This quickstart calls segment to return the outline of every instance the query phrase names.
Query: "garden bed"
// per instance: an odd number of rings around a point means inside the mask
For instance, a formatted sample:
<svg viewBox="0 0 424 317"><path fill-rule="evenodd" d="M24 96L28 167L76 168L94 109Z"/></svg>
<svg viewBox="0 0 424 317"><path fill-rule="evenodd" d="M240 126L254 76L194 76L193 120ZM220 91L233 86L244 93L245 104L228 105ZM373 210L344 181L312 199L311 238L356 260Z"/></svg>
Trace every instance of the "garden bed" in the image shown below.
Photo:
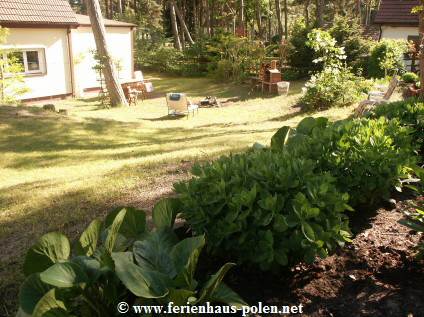
<svg viewBox="0 0 424 317"><path fill-rule="evenodd" d="M342 250L326 259L317 259L312 266L297 266L280 273L277 277L270 274L259 273L255 274L242 272L240 267L231 273L232 286L251 306L260 301L265 305L304 305L304 316L421 316L424 309L424 287L424 271L422 265L411 256L410 249L418 244L419 236L396 222L403 217L401 211L408 208L406 200L413 198L404 193L398 197L399 201L394 210L387 210L383 207L369 207L354 212L362 215L351 220L352 231L355 235L352 243L348 243Z"/></svg>

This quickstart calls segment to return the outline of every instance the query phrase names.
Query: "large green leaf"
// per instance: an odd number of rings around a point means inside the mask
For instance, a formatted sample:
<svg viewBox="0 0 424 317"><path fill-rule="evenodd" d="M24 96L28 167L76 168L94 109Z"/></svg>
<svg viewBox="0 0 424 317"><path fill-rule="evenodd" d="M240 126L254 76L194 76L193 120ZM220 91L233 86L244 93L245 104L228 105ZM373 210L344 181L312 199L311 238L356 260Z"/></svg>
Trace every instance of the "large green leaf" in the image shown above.
<svg viewBox="0 0 424 317"><path fill-rule="evenodd" d="M71 316L67 311L63 301L57 299L56 294L58 293L58 289L52 289L42 297L36 306L33 313L32 317L69 317Z"/></svg>
<svg viewBox="0 0 424 317"><path fill-rule="evenodd" d="M235 266L235 264L233 263L227 263L214 275L213 275L205 285L202 290L200 294L199 303L202 305L210 301L210 300L214 294L214 293L224 277L231 267Z"/></svg>
<svg viewBox="0 0 424 317"><path fill-rule="evenodd" d="M161 304L166 305L168 305L168 303L173 302L174 307L175 306L186 306L190 299L194 297L195 293L194 291L190 291L185 289L177 289L171 288L169 292L166 296L159 300Z"/></svg>
<svg viewBox="0 0 424 317"><path fill-rule="evenodd" d="M315 233L314 232L312 228L307 222L303 221L302 220L301 225L302 231L304 235L308 240L312 242L316 241Z"/></svg>
<svg viewBox="0 0 424 317"><path fill-rule="evenodd" d="M74 251L75 255L80 256L91 256L96 249L98 239L101 231L103 227L102 221L95 219L90 224L87 228L82 234L79 240L74 246Z"/></svg>
<svg viewBox="0 0 424 317"><path fill-rule="evenodd" d="M78 256L71 259L70 258L70 262L74 263L81 267L87 276L90 282L91 283L95 282L100 276L101 275L100 262L97 260L93 258L85 256Z"/></svg>
<svg viewBox="0 0 424 317"><path fill-rule="evenodd" d="M82 289L87 285L89 281L88 277L80 266L74 263L70 262L60 263L55 264L40 274L40 279L45 283L58 287L65 288L78 287Z"/></svg>
<svg viewBox="0 0 424 317"><path fill-rule="evenodd" d="M159 228L164 227L173 228L176 216L179 211L180 205L180 200L173 198L165 198L156 203L152 211L152 215L153 221L155 228Z"/></svg>
<svg viewBox="0 0 424 317"><path fill-rule="evenodd" d="M19 300L20 308L27 314L31 315L34 309L38 302L53 286L43 283L40 278L39 273L34 273L27 278L21 285L19 291Z"/></svg>
<svg viewBox="0 0 424 317"><path fill-rule="evenodd" d="M419 232L424 232L424 224L419 224L411 220L407 219L402 219L397 222L409 228Z"/></svg>
<svg viewBox="0 0 424 317"><path fill-rule="evenodd" d="M312 117L306 117L300 121L296 129L297 129L298 132L309 136L312 130L316 125L316 119Z"/></svg>
<svg viewBox="0 0 424 317"><path fill-rule="evenodd" d="M224 303L230 306L234 306L238 309L242 309L243 306L248 306L248 304L233 290L223 282L221 282L217 287L211 297L211 301L217 302Z"/></svg>
<svg viewBox="0 0 424 317"><path fill-rule="evenodd" d="M146 224L146 214L144 211L131 207L121 207L115 209L109 213L106 217L105 222L105 227L110 227L113 223L117 216L122 210L127 210L123 221L120 227L119 232L123 234L126 238L130 238L134 239L138 237L145 232Z"/></svg>
<svg viewBox="0 0 424 317"><path fill-rule="evenodd" d="M171 282L167 276L159 272L138 266L128 260L128 256L126 254L118 253L112 253L112 257L115 263L116 274L122 282L134 295L146 298L159 298L167 295L169 291L167 287Z"/></svg>
<svg viewBox="0 0 424 317"><path fill-rule="evenodd" d="M116 239L122 223L125 217L127 210L125 209L120 210L114 219L108 230L108 234L105 242L105 246L106 250L110 253L112 254Z"/></svg>
<svg viewBox="0 0 424 317"><path fill-rule="evenodd" d="M182 288L191 289L194 274L199 256L202 249L205 243L205 239L204 236L199 236L197 237L187 238L183 240L174 246L171 253L172 262L174 267L177 274L175 281L176 285Z"/></svg>
<svg viewBox="0 0 424 317"><path fill-rule="evenodd" d="M63 262L67 260L70 254L70 244L68 238L60 232L50 232L40 237L39 239L27 252L23 268L24 276L28 276L33 273L42 272L55 263Z"/></svg>
<svg viewBox="0 0 424 317"><path fill-rule="evenodd" d="M142 241L137 241L134 243L133 250L136 261L136 263L142 267L148 268L152 270L156 270L165 274L172 278L175 277L176 273L171 258L171 251L173 246L178 242L173 230L167 227L163 227L144 235Z"/></svg>
<svg viewBox="0 0 424 317"><path fill-rule="evenodd" d="M288 139L290 135L291 129L289 126L285 126L281 128L272 136L271 141L271 149L276 150L282 150Z"/></svg>

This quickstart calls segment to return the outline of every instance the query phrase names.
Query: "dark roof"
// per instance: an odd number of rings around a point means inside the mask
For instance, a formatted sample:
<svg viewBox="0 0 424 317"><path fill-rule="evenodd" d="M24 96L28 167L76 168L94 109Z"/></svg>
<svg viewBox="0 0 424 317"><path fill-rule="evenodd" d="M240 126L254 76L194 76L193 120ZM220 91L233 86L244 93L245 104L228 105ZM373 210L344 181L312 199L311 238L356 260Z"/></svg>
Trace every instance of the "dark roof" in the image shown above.
<svg viewBox="0 0 424 317"><path fill-rule="evenodd" d="M362 26L362 29L361 36L365 38L370 38L370 39L378 41L380 38L380 28L376 26Z"/></svg>
<svg viewBox="0 0 424 317"><path fill-rule="evenodd" d="M134 24L118 21L106 19L103 19L104 25L107 26L126 27L135 27L136 25ZM92 24L91 23L88 15L75 14L76 17L78 22L81 26L89 26Z"/></svg>
<svg viewBox="0 0 424 317"><path fill-rule="evenodd" d="M408 26L418 26L419 22L418 18L418 14L411 13L411 9L419 5L418 0L382 0L379 9L376 14L373 24L379 25Z"/></svg>
<svg viewBox="0 0 424 317"><path fill-rule="evenodd" d="M0 0L0 23L39 24L66 25L78 25L78 22L72 9L68 1L66 0Z"/></svg>

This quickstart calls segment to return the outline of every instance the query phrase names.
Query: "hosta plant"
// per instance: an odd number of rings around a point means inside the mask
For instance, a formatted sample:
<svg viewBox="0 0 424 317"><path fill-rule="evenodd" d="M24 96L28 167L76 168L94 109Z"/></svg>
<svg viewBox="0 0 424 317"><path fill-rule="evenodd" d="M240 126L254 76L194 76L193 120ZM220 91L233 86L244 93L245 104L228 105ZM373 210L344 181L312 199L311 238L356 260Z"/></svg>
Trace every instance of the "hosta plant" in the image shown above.
<svg viewBox="0 0 424 317"><path fill-rule="evenodd" d="M336 179L336 183L338 188L348 192L350 198L349 203L353 205L372 202L388 195L390 190L401 187L401 178L408 175L408 166L416 160L411 143L411 128L399 126L399 121L382 118L375 120L347 120L331 123L325 118L317 118L307 117L300 122L297 128L283 127L272 138L271 149L277 152L286 153L294 157L307 158L316 162L316 171L331 173Z"/></svg>
<svg viewBox="0 0 424 317"><path fill-rule="evenodd" d="M266 150L258 150L240 155L224 156L213 162L201 166L197 165L191 170L194 176L187 185L183 182L173 185L182 203L181 216L198 236L205 234L209 253L229 257L237 262L258 265L264 270L276 270L280 266L284 266L302 261L312 263L317 255L324 258L338 246L349 240L348 221L343 211L351 208L346 205L349 195L340 193L334 185L334 178L327 173L315 173L316 164L312 161Z"/></svg>
<svg viewBox="0 0 424 317"><path fill-rule="evenodd" d="M173 230L173 226L179 203L174 199L163 199L156 204L152 213L155 230L146 233L146 212L130 208L117 209L108 214L104 221L94 220L83 233L72 249L66 236L58 232L44 234L27 252L23 270L27 278L20 287L19 297L20 307L18 315L39 317L44 316L115 316L117 312L116 305L121 302L126 302L130 305L143 302L164 305L168 302L174 302L176 306L188 303L192 305L202 304L213 301L218 301L237 306L244 304L241 298L227 286L220 281L233 264L228 262L200 289L194 277L197 261L204 244L204 236L178 240Z"/></svg>

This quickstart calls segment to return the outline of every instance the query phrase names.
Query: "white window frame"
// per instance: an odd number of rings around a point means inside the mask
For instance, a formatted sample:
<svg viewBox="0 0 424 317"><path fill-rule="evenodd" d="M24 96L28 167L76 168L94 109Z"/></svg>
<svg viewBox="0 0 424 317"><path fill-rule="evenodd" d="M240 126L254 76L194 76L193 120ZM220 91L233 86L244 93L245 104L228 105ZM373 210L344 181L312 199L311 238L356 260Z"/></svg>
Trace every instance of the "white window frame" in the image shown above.
<svg viewBox="0 0 424 317"><path fill-rule="evenodd" d="M20 48L18 47L10 51L21 52L23 53L23 60L24 72L21 72L21 74L26 75L38 75L42 74L42 75L46 74L47 70L46 68L45 49L43 48ZM26 52L30 52L35 50L38 54L39 70L30 70L28 66L27 56ZM6 54L5 53L4 58L6 58Z"/></svg>

